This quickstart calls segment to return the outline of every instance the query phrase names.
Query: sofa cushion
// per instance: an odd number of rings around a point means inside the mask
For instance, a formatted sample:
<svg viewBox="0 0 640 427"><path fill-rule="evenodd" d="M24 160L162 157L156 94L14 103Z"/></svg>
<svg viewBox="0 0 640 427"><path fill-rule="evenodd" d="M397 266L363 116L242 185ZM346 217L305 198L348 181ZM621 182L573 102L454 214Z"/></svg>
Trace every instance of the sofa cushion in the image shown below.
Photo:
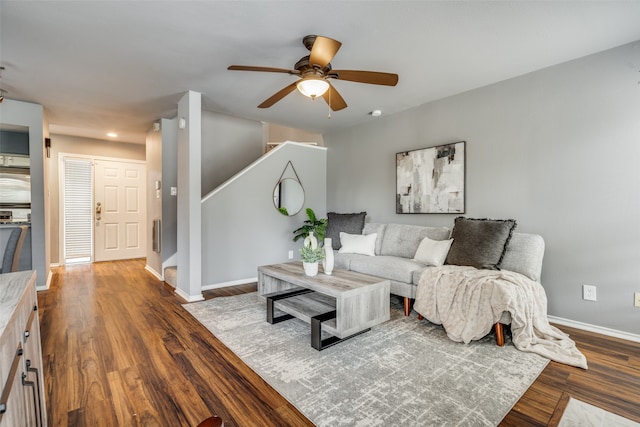
<svg viewBox="0 0 640 427"><path fill-rule="evenodd" d="M497 270L504 255L507 245L516 226L516 220L500 220L474 219L459 217L455 220L452 234L453 242L446 260L446 264L466 266L472 266L479 269Z"/></svg>
<svg viewBox="0 0 640 427"><path fill-rule="evenodd" d="M426 236L434 240L441 240L448 239L450 232L448 228L444 227L432 227L411 225L399 224L388 224L385 231L380 253L381 255L394 256L411 259L413 258L420 243Z"/></svg>
<svg viewBox="0 0 640 427"><path fill-rule="evenodd" d="M340 232L341 249L339 249L339 253L349 253L360 254L370 256L375 256L375 246L377 235L376 233L366 235L362 234L351 234Z"/></svg>
<svg viewBox="0 0 640 427"><path fill-rule="evenodd" d="M441 240L433 240L426 236L419 245L413 258L414 260L427 265L434 266L442 266L446 258L452 243L453 239Z"/></svg>
<svg viewBox="0 0 640 427"><path fill-rule="evenodd" d="M328 219L326 233L325 237L332 239L332 246L334 250L339 250L341 246L340 241L340 232L344 232L350 234L362 234L366 213L366 212L342 214L330 212L326 215Z"/></svg>
<svg viewBox="0 0 640 427"><path fill-rule="evenodd" d="M359 256L351 259L350 266L350 270L373 276L377 276L386 279L407 283L411 283L413 278L413 271L425 268L424 264L419 263L411 259L389 256L379 256L373 257Z"/></svg>
<svg viewBox="0 0 640 427"><path fill-rule="evenodd" d="M541 274L545 245L542 236L535 234L513 233L512 237L509 241L503 258L499 268L519 273L524 275L535 281L539 282Z"/></svg>
<svg viewBox="0 0 640 427"><path fill-rule="evenodd" d="M334 251L334 268L339 269L350 270L350 264L353 259L357 259L363 257L363 255L357 254L339 253L338 251Z"/></svg>
<svg viewBox="0 0 640 427"><path fill-rule="evenodd" d="M376 243L375 248L375 254L380 256L381 252L382 242L384 237L384 233L386 229L386 224L378 223L365 223L365 224L361 233L366 235L376 233L377 235Z"/></svg>
<svg viewBox="0 0 640 427"><path fill-rule="evenodd" d="M418 285L422 274L426 269L431 268L433 267L431 266L425 266L421 269L415 270L412 274L412 284L416 285L417 286Z"/></svg>

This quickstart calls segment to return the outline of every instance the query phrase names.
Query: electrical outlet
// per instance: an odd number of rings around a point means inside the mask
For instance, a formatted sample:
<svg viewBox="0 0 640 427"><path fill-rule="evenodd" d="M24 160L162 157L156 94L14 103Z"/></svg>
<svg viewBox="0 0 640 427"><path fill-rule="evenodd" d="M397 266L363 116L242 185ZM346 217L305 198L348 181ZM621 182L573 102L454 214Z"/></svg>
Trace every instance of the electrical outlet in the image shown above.
<svg viewBox="0 0 640 427"><path fill-rule="evenodd" d="M640 308L640 292L635 292L634 295L634 306Z"/></svg>
<svg viewBox="0 0 640 427"><path fill-rule="evenodd" d="M293 259L293 250L290 250L288 253L288 257L289 259Z"/></svg>
<svg viewBox="0 0 640 427"><path fill-rule="evenodd" d="M583 299L586 300L592 301L596 301L596 286L588 285L583 285Z"/></svg>

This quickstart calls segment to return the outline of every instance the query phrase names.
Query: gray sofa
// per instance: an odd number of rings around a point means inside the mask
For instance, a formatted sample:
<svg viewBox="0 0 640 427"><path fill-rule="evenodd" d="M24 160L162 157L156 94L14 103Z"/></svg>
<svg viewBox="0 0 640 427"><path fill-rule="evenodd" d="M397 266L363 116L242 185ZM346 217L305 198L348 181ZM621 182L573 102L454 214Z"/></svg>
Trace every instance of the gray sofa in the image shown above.
<svg viewBox="0 0 640 427"><path fill-rule="evenodd" d="M397 224L365 223L362 234L366 235L377 233L375 248L375 256L334 252L335 268L345 269L383 278L390 280L392 294L404 297L404 314L408 316L411 309L411 303L416 294L416 290L421 274L428 266L413 260L414 255L421 241L426 237L435 240L444 240L449 238L450 230L445 227L434 227ZM536 281L540 281L541 271L545 245L542 236L534 234L513 233L499 268L520 273Z"/></svg>

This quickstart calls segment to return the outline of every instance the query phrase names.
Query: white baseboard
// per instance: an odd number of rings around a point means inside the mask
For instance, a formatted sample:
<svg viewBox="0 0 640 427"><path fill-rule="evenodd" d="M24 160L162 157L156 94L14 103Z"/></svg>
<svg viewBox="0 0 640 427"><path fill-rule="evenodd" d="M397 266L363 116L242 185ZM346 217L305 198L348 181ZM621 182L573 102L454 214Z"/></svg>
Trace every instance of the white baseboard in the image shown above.
<svg viewBox="0 0 640 427"><path fill-rule="evenodd" d="M257 282L257 277L252 277L250 278L242 279L231 281L207 285L202 286L202 291L211 290L226 287L235 286Z"/></svg>
<svg viewBox="0 0 640 427"><path fill-rule="evenodd" d="M548 320L552 323L554 323L570 327L617 338L640 343L640 335L630 333L599 326L576 321L553 316L548 316Z"/></svg>
<svg viewBox="0 0 640 427"><path fill-rule="evenodd" d="M149 272L157 278L158 280L163 281L164 281L164 277L147 264L146 266L145 264L145 270Z"/></svg>
<svg viewBox="0 0 640 427"><path fill-rule="evenodd" d="M198 295L189 295L179 288L175 287L175 293L185 300L190 303L191 302L203 301L205 299L204 298L201 293Z"/></svg>
<svg viewBox="0 0 640 427"><path fill-rule="evenodd" d="M50 268L56 268L60 267L60 264L58 263L50 263Z"/></svg>

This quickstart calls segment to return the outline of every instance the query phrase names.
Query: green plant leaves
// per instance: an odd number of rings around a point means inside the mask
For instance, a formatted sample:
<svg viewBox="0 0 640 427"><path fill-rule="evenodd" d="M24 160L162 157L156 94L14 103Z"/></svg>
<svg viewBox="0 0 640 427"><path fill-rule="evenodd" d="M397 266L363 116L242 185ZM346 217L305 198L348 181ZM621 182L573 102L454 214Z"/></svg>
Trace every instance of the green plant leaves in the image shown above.
<svg viewBox="0 0 640 427"><path fill-rule="evenodd" d="M324 238L326 234L327 220L326 218L321 219L317 219L315 212L311 208L307 208L306 211L308 219L309 220L305 220L303 225L299 228L293 231L294 236L293 241L295 242L302 238L303 239L307 237L310 232L314 232L318 239L320 245L324 242Z"/></svg>
<svg viewBox="0 0 640 427"><path fill-rule="evenodd" d="M307 246L303 246L299 251L300 251L302 261L310 263L317 262L321 261L325 256L324 249L320 246L315 249Z"/></svg>

